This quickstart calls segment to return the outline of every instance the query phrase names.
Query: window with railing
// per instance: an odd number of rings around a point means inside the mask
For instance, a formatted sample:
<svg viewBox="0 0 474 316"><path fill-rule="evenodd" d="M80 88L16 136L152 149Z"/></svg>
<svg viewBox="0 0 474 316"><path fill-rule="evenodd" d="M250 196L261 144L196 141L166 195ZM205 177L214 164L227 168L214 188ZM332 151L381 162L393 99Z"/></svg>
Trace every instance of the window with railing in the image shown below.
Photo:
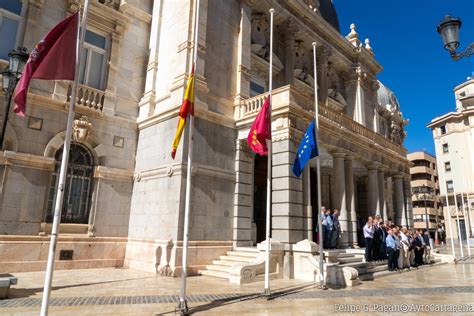
<svg viewBox="0 0 474 316"><path fill-rule="evenodd" d="M0 0L0 59L8 60L8 53L15 48L19 44L18 39L19 35L18 32L22 18L22 10L23 8L21 0Z"/></svg>
<svg viewBox="0 0 474 316"><path fill-rule="evenodd" d="M425 201L426 203L426 208L434 208L434 201L426 200L417 200L412 202L414 208L424 208L425 206ZM420 197L423 198L423 196Z"/></svg>
<svg viewBox="0 0 474 316"><path fill-rule="evenodd" d="M430 174L424 173L415 173L417 174L412 174L411 178L413 181L418 180L423 180L432 181L432 176Z"/></svg>
<svg viewBox="0 0 474 316"><path fill-rule="evenodd" d="M61 223L67 223L86 224L88 223L92 189L93 157L89 150L84 146L78 143L72 143L70 149L69 160L67 172L66 183L64 190L63 206L61 213ZM63 152L63 147L57 151L55 158L55 170L51 178L48 195L46 222L52 222L54 213L55 201L59 183L59 175L62 156Z"/></svg>
<svg viewBox="0 0 474 316"><path fill-rule="evenodd" d="M416 167L422 166L427 167L429 168L431 165L429 161L421 159L417 160L414 160L413 162Z"/></svg>
<svg viewBox="0 0 474 316"><path fill-rule="evenodd" d="M82 61L79 73L79 81L80 83L99 90L104 90L105 87L107 67L108 47L109 46L107 37L87 29L85 36L85 39L82 54Z"/></svg>

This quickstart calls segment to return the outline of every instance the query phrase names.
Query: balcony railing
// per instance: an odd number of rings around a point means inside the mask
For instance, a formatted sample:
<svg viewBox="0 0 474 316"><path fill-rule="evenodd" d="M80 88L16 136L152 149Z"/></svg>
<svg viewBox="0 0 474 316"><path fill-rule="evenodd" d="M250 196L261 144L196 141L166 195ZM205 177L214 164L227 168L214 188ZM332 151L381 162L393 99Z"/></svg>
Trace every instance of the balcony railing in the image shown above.
<svg viewBox="0 0 474 316"><path fill-rule="evenodd" d="M96 0L100 3L116 10L118 10L120 6L120 0Z"/></svg>
<svg viewBox="0 0 474 316"><path fill-rule="evenodd" d="M95 89L84 85L79 84L77 93L76 98L76 104L84 107L92 109L96 111L102 112L104 104L105 96L105 92L100 90ZM71 98L72 88L72 84L68 84L67 101L69 102Z"/></svg>
<svg viewBox="0 0 474 316"><path fill-rule="evenodd" d="M319 113L320 119L324 120L332 125L335 125L340 128L345 128L351 132L369 140L385 148L392 150L402 156L406 156L406 149L394 143L387 139L383 136L354 121L353 119L342 113L337 112L325 106L319 105ZM309 96L303 96L292 91L292 87L289 85L273 90L272 100L273 102L272 109L274 109L294 104L306 110L312 110L314 100ZM265 99L268 95L268 92L248 99L242 100L236 109L236 121L247 119L259 111L262 106Z"/></svg>

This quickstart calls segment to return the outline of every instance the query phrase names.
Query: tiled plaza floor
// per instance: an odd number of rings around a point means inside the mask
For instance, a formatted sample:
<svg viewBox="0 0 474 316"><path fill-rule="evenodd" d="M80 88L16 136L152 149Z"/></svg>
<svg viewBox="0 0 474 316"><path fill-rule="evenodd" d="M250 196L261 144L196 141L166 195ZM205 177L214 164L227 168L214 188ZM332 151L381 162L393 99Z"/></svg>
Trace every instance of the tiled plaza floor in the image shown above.
<svg viewBox="0 0 474 316"><path fill-rule="evenodd" d="M474 265L471 261L458 264L446 264L399 274L397 273L372 281L368 281L355 288L320 290L312 283L290 280L271 280L271 287L275 298L268 300L261 296L263 281L245 285L231 285L227 281L208 277L188 277L189 308L196 314L201 315L323 315L337 312L336 308L367 308L373 314L382 314L381 311L373 312L374 304L474 304ZM173 315L178 297L180 280L176 278L159 277L149 273L124 269L91 269L89 270L64 270L55 272L51 302L50 315L131 315ZM38 315L41 298L44 273L39 272L17 273L20 282L11 289L11 299L0 301L0 315ZM354 314L368 314L362 311ZM446 312L435 315L452 314ZM338 307L334 304L346 304Z"/></svg>

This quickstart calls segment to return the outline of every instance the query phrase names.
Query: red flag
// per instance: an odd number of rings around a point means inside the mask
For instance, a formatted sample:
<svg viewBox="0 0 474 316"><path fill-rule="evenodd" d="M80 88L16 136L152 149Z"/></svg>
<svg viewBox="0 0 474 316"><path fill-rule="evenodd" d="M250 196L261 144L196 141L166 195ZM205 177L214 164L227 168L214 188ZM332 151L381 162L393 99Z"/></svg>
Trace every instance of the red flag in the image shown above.
<svg viewBox="0 0 474 316"><path fill-rule="evenodd" d="M52 80L74 80L76 57L76 51L77 37L79 18L79 13L77 12L59 23L40 41L32 51L29 58L17 87L14 98L15 104L14 111L17 115L24 116L26 109L26 101L29 84L32 78Z"/></svg>
<svg viewBox="0 0 474 316"><path fill-rule="evenodd" d="M263 105L253 124L251 128L247 139L250 147L252 151L261 155L266 155L268 151L266 140L271 139L271 135L270 126L271 121L269 115L269 109L270 105L269 96L265 100Z"/></svg>

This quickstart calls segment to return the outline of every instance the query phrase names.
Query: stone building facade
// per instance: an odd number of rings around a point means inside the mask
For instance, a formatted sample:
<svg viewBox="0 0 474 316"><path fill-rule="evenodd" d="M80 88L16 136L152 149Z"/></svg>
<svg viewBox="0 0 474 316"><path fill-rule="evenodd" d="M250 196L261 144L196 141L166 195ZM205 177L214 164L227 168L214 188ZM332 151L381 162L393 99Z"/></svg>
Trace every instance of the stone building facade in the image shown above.
<svg viewBox="0 0 474 316"><path fill-rule="evenodd" d="M138 112L137 105L142 95L148 58L152 1L126 1L121 6L120 1L91 0L88 23L83 55L87 61L82 71L77 99L75 129L70 159L58 249L74 250L73 261L58 261L58 268L73 267L80 268L110 266L122 266L128 234L128 228L138 132L136 120ZM51 81L33 80L29 90L26 117L21 117L11 114L8 122L5 145L0 158L0 271L14 271L43 270L47 259L49 236L51 226L54 198L56 189L66 125L71 83L67 81ZM5 18L17 18L16 36L9 43L2 36L0 68L4 69L7 65L4 53L18 46L25 46L29 52L52 27L67 16L78 9L81 0L13 0L1 3L0 12L3 18L0 31L4 32L7 22ZM2 90L0 97L0 112L4 114L5 98Z"/></svg>
<svg viewBox="0 0 474 316"><path fill-rule="evenodd" d="M176 129L177 115L192 62L193 32L193 1L92 1L91 29L107 36L106 76L97 81L84 82L78 101L78 126L90 126L89 136L77 143L79 161L91 161L91 194L86 213L79 213L82 223L67 223L77 211L64 209L63 218L61 247L78 249L76 258L68 265L58 262L58 266L71 267L113 264L175 276L180 270L186 173L193 172L191 203L189 271L194 272L234 247L256 245L264 239L266 158L251 154L246 141L248 131L268 92L269 40L269 2L245 0L201 0L198 41L193 170L187 170L187 136L183 137L175 159L171 160L171 143ZM403 144L406 122L394 93L376 79L382 67L376 60L368 39L362 43L353 24L347 36L341 35L335 8L331 1L274 1L275 15L273 65L274 80L272 129L273 145L271 231L273 240L281 243L285 249L304 239L314 239L313 232L317 223L316 176L312 165L300 179L293 176L291 168L300 139L314 114L313 86L319 87L321 180L322 205L340 209L344 246L358 246L357 225L369 215L379 214L403 225L413 225L409 164ZM68 90L66 82L36 82L30 91L27 118L12 118L8 132L9 144L2 157L2 210L0 221L4 221L2 241L14 249L18 240L28 239L30 248L38 249L37 268L44 264L48 231L48 201L64 132ZM31 48L45 30L74 9L78 1L25 1L29 6L25 31L25 46ZM311 45L315 40L318 44L317 55L318 81L314 80ZM92 51L102 52L95 37L91 36Z"/></svg>
<svg viewBox="0 0 474 316"><path fill-rule="evenodd" d="M435 146L439 176L440 188L444 203L445 216L446 220L452 220L453 234L454 238L458 238L457 220L455 207L457 206L459 213L459 225L462 238L465 239L467 235L472 236L472 231L474 228L473 210L474 212L474 78L468 77L467 80L454 88L454 92L456 103L456 111L448 113L439 117L433 119L427 127L432 129ZM445 224L448 238L452 236L449 226ZM449 197L449 208L447 207L446 198Z"/></svg>
<svg viewBox="0 0 474 316"><path fill-rule="evenodd" d="M413 191L417 191L420 187L425 186L431 188L432 193L428 195L420 194L412 194L414 223L414 228L419 229L424 229L428 228L433 237L438 228L444 223L443 208L440 198L440 194L439 179L438 175L436 157L424 151L411 152L407 157L409 161L413 163L412 167L410 168L411 178L411 186ZM428 216L428 225L426 225L426 213Z"/></svg>

